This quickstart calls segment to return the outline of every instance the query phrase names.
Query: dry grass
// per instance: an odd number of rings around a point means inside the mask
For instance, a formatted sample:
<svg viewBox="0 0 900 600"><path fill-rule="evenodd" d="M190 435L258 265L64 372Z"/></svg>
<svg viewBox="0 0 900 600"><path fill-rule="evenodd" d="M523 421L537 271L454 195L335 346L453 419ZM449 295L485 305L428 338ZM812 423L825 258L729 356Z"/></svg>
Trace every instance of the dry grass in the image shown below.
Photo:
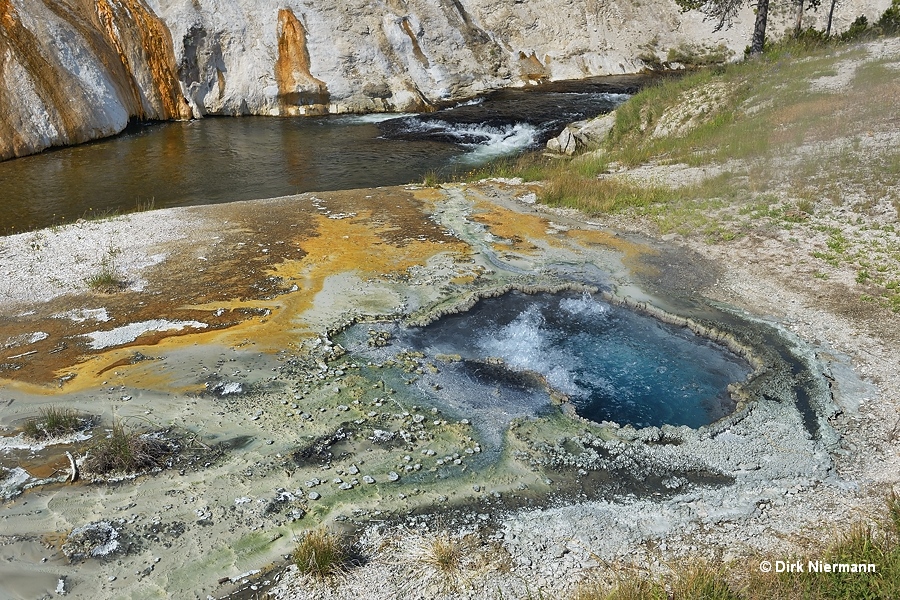
<svg viewBox="0 0 900 600"><path fill-rule="evenodd" d="M402 549L403 563L415 565L417 572L416 579L433 592L452 593L464 588L480 575L488 571L509 572L508 554L498 551L497 547L480 543L477 534L458 536L446 531L424 533L408 531L399 538L398 549Z"/></svg>
<svg viewBox="0 0 900 600"><path fill-rule="evenodd" d="M342 573L347 567L352 555L351 549L342 536L323 529L319 529L306 532L292 554L293 562L301 572L319 579L326 579Z"/></svg>
<svg viewBox="0 0 900 600"><path fill-rule="evenodd" d="M437 535L427 543L419 560L424 563L445 574L450 575L458 573L462 569L465 552L465 545L458 539L451 538L449 534L445 533Z"/></svg>
<svg viewBox="0 0 900 600"><path fill-rule="evenodd" d="M611 588L601 583L587 582L578 587L571 600L836 600L892 600L900 597L900 497L892 493L887 502L886 516L878 523L858 523L823 553L790 559L806 566L809 561L821 560L827 563L855 563L876 564L876 573L811 573L806 569L801 573L762 572L758 566L763 560L771 560L771 556L759 556L725 566L715 566L704 562L673 566L671 576L655 579L640 575L624 576L619 584Z"/></svg>
<svg viewBox="0 0 900 600"><path fill-rule="evenodd" d="M678 194L675 190L661 186L652 186L618 178L586 178L554 173L547 183L540 197L541 201L548 205L578 209L590 215L613 213L629 208L646 208L656 204L669 202L675 199Z"/></svg>
<svg viewBox="0 0 900 600"><path fill-rule="evenodd" d="M168 442L152 434L138 431L128 431L120 421L116 421L113 425L110 435L91 446L85 459L85 468L90 472L102 475L113 473L133 473L144 472L164 466L173 450Z"/></svg>

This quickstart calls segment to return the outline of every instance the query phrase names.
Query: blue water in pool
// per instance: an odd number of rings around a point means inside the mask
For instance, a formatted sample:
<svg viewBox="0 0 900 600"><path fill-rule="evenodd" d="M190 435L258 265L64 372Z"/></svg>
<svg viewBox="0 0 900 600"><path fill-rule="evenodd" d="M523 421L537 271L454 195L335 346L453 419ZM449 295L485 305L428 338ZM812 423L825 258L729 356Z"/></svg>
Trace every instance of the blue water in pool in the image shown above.
<svg viewBox="0 0 900 600"><path fill-rule="evenodd" d="M430 353L459 354L465 359L502 358L508 368L539 372L552 387L568 396L580 415L595 421L611 421L638 426L685 425L698 428L730 413L735 408L726 388L731 382L744 380L750 371L749 366L737 356L683 328L674 327L584 295L530 295L514 292L498 298L483 300L466 313L443 318L427 327L409 331L405 341Z"/></svg>

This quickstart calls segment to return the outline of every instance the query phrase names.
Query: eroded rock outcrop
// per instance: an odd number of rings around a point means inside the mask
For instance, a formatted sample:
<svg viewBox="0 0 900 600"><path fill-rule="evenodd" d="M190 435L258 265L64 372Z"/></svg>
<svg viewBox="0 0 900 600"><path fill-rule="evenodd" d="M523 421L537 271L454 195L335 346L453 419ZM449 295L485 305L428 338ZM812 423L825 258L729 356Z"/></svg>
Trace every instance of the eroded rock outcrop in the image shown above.
<svg viewBox="0 0 900 600"><path fill-rule="evenodd" d="M721 43L738 52L743 51L753 16L749 9L737 17L735 28L714 35L698 14L682 14L673 0L651 0L640 4L631 0L520 0L498 3L486 0L346 0L331 2L252 0L0 0L0 160L25 155L52 146L78 143L120 132L130 119L176 119L217 115L288 115L351 112L424 110L443 101L470 97L492 89L541 81L640 71L645 64L639 57L692 43ZM875 17L888 0L849 0L840 5L834 26L839 30L862 12Z"/></svg>
<svg viewBox="0 0 900 600"><path fill-rule="evenodd" d="M131 117L146 119L189 118L190 108L183 97L175 70L175 55L167 27L142 0L1 0L0 5L0 159L29 154L51 146L79 143L121 131Z"/></svg>

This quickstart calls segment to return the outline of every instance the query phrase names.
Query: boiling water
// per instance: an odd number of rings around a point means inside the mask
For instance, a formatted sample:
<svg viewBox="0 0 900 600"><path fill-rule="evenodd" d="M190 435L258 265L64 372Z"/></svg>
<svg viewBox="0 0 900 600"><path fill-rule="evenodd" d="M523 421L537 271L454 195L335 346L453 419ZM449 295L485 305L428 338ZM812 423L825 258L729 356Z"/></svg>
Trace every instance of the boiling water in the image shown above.
<svg viewBox="0 0 900 600"><path fill-rule="evenodd" d="M409 330L403 334L402 343L429 353L458 354L465 359L501 358L510 369L540 373L549 385L568 396L581 416L596 421L610 421L638 426L685 425L698 428L730 413L734 408L726 388L729 384L746 378L750 369L742 360L720 347L690 332L603 302L588 296L510 293L499 298L483 300L468 312L444 318L424 328Z"/></svg>

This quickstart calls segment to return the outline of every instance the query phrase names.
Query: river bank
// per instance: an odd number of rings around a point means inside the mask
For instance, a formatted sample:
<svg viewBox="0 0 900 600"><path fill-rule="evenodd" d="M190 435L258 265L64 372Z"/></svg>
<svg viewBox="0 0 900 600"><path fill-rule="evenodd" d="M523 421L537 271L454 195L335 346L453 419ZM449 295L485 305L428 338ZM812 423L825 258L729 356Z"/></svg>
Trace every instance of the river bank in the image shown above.
<svg viewBox="0 0 900 600"><path fill-rule="evenodd" d="M9 283L3 306L2 464L6 469L3 542L18 553L1 578L12 597L34 597L63 585L72 597L218 596L279 578L276 597L335 597L451 593L441 575L421 560L421 546L444 530L468 537L478 561L459 575L455 597L536 593L567 595L581 579L611 577L608 564L633 564L651 570L688 555L741 560L758 552L791 553L840 529L858 516L875 514L897 471L891 420L898 392L889 327L865 333L851 315L836 314L819 289L799 290L780 286L788 271L753 266L739 254L686 241L622 235L576 213L534 205L538 184L493 180L474 184L361 190L141 213L2 238L0 258ZM477 419L430 398L445 368L437 357L406 356L370 365L348 354L329 337L350 322L424 319L469 295L503 288L570 284L573 279L609 290L613 295L702 319L719 313L703 296L747 310L733 317L746 331L779 332L821 391L815 439L793 401L761 400L708 428L642 429L587 423L560 411L524 418L512 411L496 445ZM182 447L165 470L114 483L66 483L66 449L82 457L117 418L133 428L168 431ZM354 534L367 561L333 584L320 584L278 569L304 531L325 524ZM25 441L18 429L44 407L65 404L102 420L83 437L42 444ZM73 561L60 549L72 529L109 522L119 543L109 557ZM404 587L423 573L430 582L419 591ZM112 288L91 284L104 271ZM791 390L775 378L765 390Z"/></svg>

